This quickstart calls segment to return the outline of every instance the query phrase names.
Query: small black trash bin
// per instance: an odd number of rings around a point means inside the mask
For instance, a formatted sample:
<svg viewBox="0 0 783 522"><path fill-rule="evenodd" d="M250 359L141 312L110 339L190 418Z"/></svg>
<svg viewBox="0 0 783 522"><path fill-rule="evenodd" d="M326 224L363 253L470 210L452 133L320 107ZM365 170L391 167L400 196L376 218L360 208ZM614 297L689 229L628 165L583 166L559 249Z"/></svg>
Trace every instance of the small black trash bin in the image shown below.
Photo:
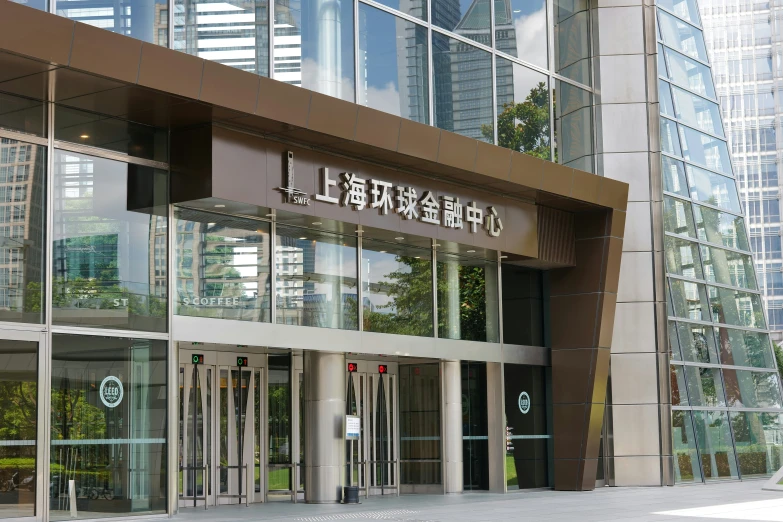
<svg viewBox="0 0 783 522"><path fill-rule="evenodd" d="M359 504L359 486L345 486L343 489L343 500L344 504Z"/></svg>

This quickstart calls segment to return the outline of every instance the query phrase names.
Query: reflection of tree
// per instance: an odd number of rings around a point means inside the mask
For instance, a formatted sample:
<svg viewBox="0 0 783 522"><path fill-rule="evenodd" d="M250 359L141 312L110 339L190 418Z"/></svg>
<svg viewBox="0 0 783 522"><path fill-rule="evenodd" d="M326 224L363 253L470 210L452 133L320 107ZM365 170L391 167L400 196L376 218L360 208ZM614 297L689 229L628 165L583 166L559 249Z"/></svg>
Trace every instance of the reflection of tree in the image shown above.
<svg viewBox="0 0 783 522"><path fill-rule="evenodd" d="M64 388L57 390L52 390L52 440L64 440L97 439L104 438L106 430L105 412L100 408L89 404L85 393L81 390Z"/></svg>
<svg viewBox="0 0 783 522"><path fill-rule="evenodd" d="M1 381L0 386L0 440L36 440L37 385L35 382L13 381Z"/></svg>
<svg viewBox="0 0 783 522"><path fill-rule="evenodd" d="M428 336L432 335L432 280L431 261L408 256L397 256L396 260L398 264L408 269L399 268L395 271L385 275L384 291L391 299L389 303L377 307L379 311L372 310L365 306L363 318L365 330L369 331L407 335Z"/></svg>
<svg viewBox="0 0 783 522"><path fill-rule="evenodd" d="M532 88L525 101L518 103L507 103L503 105L503 112L498 115L498 145L528 154L549 161L551 157L549 138L550 130L549 95L545 82L541 82ZM482 125L481 129L483 137L492 142L494 139L492 125Z"/></svg>
<svg viewBox="0 0 783 522"><path fill-rule="evenodd" d="M459 265L460 335L461 340L486 341L486 289L485 270L484 266L467 266ZM445 328L446 314L440 313L439 318L439 329ZM441 285L445 283L445 279L439 269L439 296L443 294ZM439 264L439 267L445 267L445 264Z"/></svg>
<svg viewBox="0 0 783 522"><path fill-rule="evenodd" d="M775 357L777 362L777 366L781 379L783 379L783 349L779 345L775 344L774 345Z"/></svg>

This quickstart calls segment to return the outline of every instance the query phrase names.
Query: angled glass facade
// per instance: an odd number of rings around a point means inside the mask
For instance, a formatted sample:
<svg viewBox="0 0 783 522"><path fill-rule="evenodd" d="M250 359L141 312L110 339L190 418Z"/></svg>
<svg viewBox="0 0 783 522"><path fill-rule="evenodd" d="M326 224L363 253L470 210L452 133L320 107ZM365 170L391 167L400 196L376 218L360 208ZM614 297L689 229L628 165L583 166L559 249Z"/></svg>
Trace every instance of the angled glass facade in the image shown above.
<svg viewBox="0 0 783 522"><path fill-rule="evenodd" d="M666 274L666 288L671 369L672 431L675 482L684 483L771 475L783 465L783 410L781 406L781 386L764 311L761 291L751 256L751 245L743 212L748 200L741 200L730 158L698 12L694 1L673 1L658 3L658 64Z"/></svg>

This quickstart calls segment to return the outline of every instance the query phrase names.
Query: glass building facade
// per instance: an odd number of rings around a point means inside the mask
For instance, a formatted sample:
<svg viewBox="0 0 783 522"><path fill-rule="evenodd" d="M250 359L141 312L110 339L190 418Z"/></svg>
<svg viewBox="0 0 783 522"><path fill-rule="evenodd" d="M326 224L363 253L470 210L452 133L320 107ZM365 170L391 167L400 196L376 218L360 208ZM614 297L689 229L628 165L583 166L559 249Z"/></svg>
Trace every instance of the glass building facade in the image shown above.
<svg viewBox="0 0 783 522"><path fill-rule="evenodd" d="M663 198L664 244L669 341L671 365L672 435L675 483L685 483L771 475L783 465L783 415L780 380L763 305L762 282L757 278L752 257L755 243L754 212L750 212L750 234L743 214L748 192L739 192L722 123L716 90L710 68L697 4L688 0L658 3L658 62ZM745 156L733 147L734 166L746 167Z"/></svg>
<svg viewBox="0 0 783 522"><path fill-rule="evenodd" d="M293 0L241 0L225 2L194 0L128 0L112 6L94 0L27 3L78 21L180 51L484 141L596 173L589 3L582 0L529 1L515 0L431 0L403 1L343 0L336 2Z"/></svg>

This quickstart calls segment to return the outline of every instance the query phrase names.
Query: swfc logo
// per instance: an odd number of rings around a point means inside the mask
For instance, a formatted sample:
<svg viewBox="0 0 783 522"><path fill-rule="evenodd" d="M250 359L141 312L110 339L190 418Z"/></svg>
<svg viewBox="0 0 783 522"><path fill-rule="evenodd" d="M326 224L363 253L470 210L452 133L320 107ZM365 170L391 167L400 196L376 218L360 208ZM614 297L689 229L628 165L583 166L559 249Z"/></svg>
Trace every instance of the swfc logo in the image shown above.
<svg viewBox="0 0 783 522"><path fill-rule="evenodd" d="M288 151L286 168L284 172L284 181L287 185L283 187L276 188L285 195L285 202L305 206L309 206L311 201L309 195L305 192L295 188L294 179L294 175L293 152Z"/></svg>

